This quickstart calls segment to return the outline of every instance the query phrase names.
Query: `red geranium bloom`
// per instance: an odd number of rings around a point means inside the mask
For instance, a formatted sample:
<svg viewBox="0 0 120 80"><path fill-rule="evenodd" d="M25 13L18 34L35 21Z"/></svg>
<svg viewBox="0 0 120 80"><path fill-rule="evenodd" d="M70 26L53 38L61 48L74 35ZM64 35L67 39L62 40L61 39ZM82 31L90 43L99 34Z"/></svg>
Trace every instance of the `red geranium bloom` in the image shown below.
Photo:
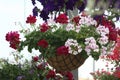
<svg viewBox="0 0 120 80"><path fill-rule="evenodd" d="M113 60L117 60L115 61L120 60L120 37L117 37L117 42L114 48L113 52L114 53L107 56L107 57Z"/></svg>
<svg viewBox="0 0 120 80"><path fill-rule="evenodd" d="M108 20L104 17L101 18L103 19L99 21L100 24L108 28L109 29L109 33L108 37L109 35L109 40L116 41L117 39L117 35L118 33L116 29L115 28L115 24L111 21Z"/></svg>
<svg viewBox="0 0 120 80"><path fill-rule="evenodd" d="M60 14L56 19L56 22L63 24L67 24L68 23L68 19L67 15L63 13L64 14Z"/></svg>
<svg viewBox="0 0 120 80"><path fill-rule="evenodd" d="M57 54L60 55L67 55L68 53L68 47L64 46L60 46L62 47L57 48Z"/></svg>
<svg viewBox="0 0 120 80"><path fill-rule="evenodd" d="M54 70L49 70L48 74L46 76L47 79L51 78L55 78L56 76L56 74Z"/></svg>
<svg viewBox="0 0 120 80"><path fill-rule="evenodd" d="M120 28L118 31L118 35L120 36Z"/></svg>
<svg viewBox="0 0 120 80"><path fill-rule="evenodd" d="M31 15L28 16L30 17L27 17L26 23L34 24L36 21L36 17Z"/></svg>
<svg viewBox="0 0 120 80"><path fill-rule="evenodd" d="M46 69L45 68L45 67L42 63L38 65L37 68L37 69L42 70Z"/></svg>
<svg viewBox="0 0 120 80"><path fill-rule="evenodd" d="M34 58L33 56L33 61L37 62L39 59L38 55L37 57L36 55Z"/></svg>
<svg viewBox="0 0 120 80"><path fill-rule="evenodd" d="M37 43L39 47L40 46L44 48L47 48L48 46L48 42L47 41L43 39L44 40L41 40Z"/></svg>
<svg viewBox="0 0 120 80"><path fill-rule="evenodd" d="M11 32L13 31L9 32L6 34L6 40L9 41L15 41L19 40L19 35L17 31Z"/></svg>
<svg viewBox="0 0 120 80"><path fill-rule="evenodd" d="M109 35L109 40L116 41L117 39L117 31L115 29L110 31L108 37Z"/></svg>
<svg viewBox="0 0 120 80"><path fill-rule="evenodd" d="M67 72L65 76L69 79L67 80L73 80L73 74L71 72Z"/></svg>
<svg viewBox="0 0 120 80"><path fill-rule="evenodd" d="M42 23L44 24L40 25L40 30L41 32L45 32L51 27L46 24L47 23Z"/></svg>
<svg viewBox="0 0 120 80"><path fill-rule="evenodd" d="M11 32L13 31L9 32L6 34L6 39L9 43L10 41L10 47L14 48L12 49L17 49L20 42L20 40L18 32L17 31Z"/></svg>
<svg viewBox="0 0 120 80"><path fill-rule="evenodd" d="M78 16L77 16L73 18L72 21L73 22L77 25L79 24L80 17Z"/></svg>
<svg viewBox="0 0 120 80"><path fill-rule="evenodd" d="M120 67L117 67L114 73L114 76L118 78L120 78Z"/></svg>

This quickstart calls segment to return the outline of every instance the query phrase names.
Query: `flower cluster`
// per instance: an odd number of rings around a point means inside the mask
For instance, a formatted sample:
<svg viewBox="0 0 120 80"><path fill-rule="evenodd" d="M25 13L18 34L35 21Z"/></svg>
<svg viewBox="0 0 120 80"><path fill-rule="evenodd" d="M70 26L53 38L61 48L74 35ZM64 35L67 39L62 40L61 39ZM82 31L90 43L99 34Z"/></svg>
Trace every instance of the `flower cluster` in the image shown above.
<svg viewBox="0 0 120 80"><path fill-rule="evenodd" d="M49 14L57 13L58 12L67 12L72 11L76 9L80 12L85 11L86 8L87 10L87 8L91 10L88 10L88 13L93 15L95 18L99 18L100 20L101 16L106 16L105 11L109 11L107 12L111 14L107 15L108 17L108 19L113 20L111 19L116 18L116 21L118 21L120 16L119 13L120 11L117 9L120 9L120 4L119 0L113 0L115 1L109 0L104 0L106 1L102 0L103 1L99 0L95 0L92 2L91 2L88 0L62 0L58 1L54 0L31 0L34 7L33 10L33 14L34 16L38 16L38 15L45 20L49 19ZM37 1L39 4L40 2L43 7L42 9L40 8L39 7L40 4L37 5ZM89 4L94 4L92 5ZM107 5L105 6L102 5Z"/></svg>
<svg viewBox="0 0 120 80"><path fill-rule="evenodd" d="M99 70L95 72L91 73L89 73L93 76L94 80L119 80L120 78L120 71L117 71L117 69L114 71L113 72L107 71L103 69L101 71Z"/></svg>
<svg viewBox="0 0 120 80"><path fill-rule="evenodd" d="M52 12L57 11L55 12L59 11L63 11L72 10L76 8L77 8L81 11L83 11L86 5L86 0L83 1L79 0L58 0L60 1L52 0L37 0L39 1L35 0L32 0L32 4L35 6L33 10L33 14L34 16L38 16L39 11L40 12L40 17L44 19L42 20L46 20L50 17L47 16ZM36 2L40 2L42 4L43 8L41 11L40 11L41 10L37 7Z"/></svg>
<svg viewBox="0 0 120 80"><path fill-rule="evenodd" d="M73 76L71 72L57 72L53 69L51 69L48 65L48 63L40 60L38 56L33 56L31 61L30 59L29 62L26 58L25 60L26 60L25 62L21 62L22 58L18 53L11 53L17 55L15 56L14 57L14 61L13 59L11 63L10 60L2 59L0 59L0 79L5 80L9 79L12 80L35 80L33 79L38 80L73 80ZM19 55L19 58L17 58L18 57ZM16 61L16 57L17 59Z"/></svg>
<svg viewBox="0 0 120 80"><path fill-rule="evenodd" d="M15 32L10 31L12 32L8 32L6 35L6 40L10 43L10 47L15 48L13 49L17 49L19 45L20 41L19 35L18 31L13 31Z"/></svg>
<svg viewBox="0 0 120 80"><path fill-rule="evenodd" d="M32 29L29 33L25 34L25 40L21 40L19 45L17 44L16 44L18 47L18 51L22 51L25 46L28 46L28 51L31 52L32 52L32 48L33 49L39 50L42 54L41 55L46 58L51 57L57 55L66 55L70 54L75 55L79 54L83 55L87 57L91 55L96 61L98 59L100 55L104 54L109 53L113 50L112 49L117 41L117 38L118 32L115 27L111 21L107 21L104 16L103 19L107 22L102 22L100 23L89 16L80 14L76 17L76 16L71 20L65 13L61 13L55 20L52 20L54 24L50 24L48 23L52 23L48 21L38 26L35 25L36 19L36 17L30 15L25 22L30 23L31 26L32 24ZM15 37L15 41L18 36L11 35L10 37ZM25 31L27 30L23 30L21 31ZM9 32L7 35L10 34ZM13 38L12 40L14 40Z"/></svg>
<svg viewBox="0 0 120 80"><path fill-rule="evenodd" d="M91 74L95 80L119 80L120 78L120 38L118 35L117 40L115 46L112 51L111 54L102 55L101 58L103 60L107 61L107 66L106 64L107 70L103 70L103 68L101 71L99 70L92 73ZM112 63L110 65L114 66L113 67L109 66L108 63L108 62Z"/></svg>
<svg viewBox="0 0 120 80"><path fill-rule="evenodd" d="M101 58L112 62L113 63L117 66L120 64L119 61L120 63L120 37L117 37L117 42L114 48L113 49L112 53L110 54L105 55L101 56Z"/></svg>

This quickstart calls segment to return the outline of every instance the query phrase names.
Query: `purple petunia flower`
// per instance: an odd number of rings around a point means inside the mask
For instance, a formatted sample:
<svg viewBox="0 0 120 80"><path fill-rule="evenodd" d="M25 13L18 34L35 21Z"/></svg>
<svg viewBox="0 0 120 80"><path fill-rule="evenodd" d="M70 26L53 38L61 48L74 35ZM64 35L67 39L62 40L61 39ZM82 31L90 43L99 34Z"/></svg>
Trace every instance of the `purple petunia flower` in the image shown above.
<svg viewBox="0 0 120 80"><path fill-rule="evenodd" d="M36 6L34 7L32 13L33 11L33 16L38 16L38 12L39 10Z"/></svg>
<svg viewBox="0 0 120 80"><path fill-rule="evenodd" d="M46 21L46 20L50 18L48 16L49 14L50 13L44 10L42 10L40 16L40 17L44 18L42 19Z"/></svg>
<svg viewBox="0 0 120 80"><path fill-rule="evenodd" d="M36 4L35 0L31 0L33 5L35 5Z"/></svg>

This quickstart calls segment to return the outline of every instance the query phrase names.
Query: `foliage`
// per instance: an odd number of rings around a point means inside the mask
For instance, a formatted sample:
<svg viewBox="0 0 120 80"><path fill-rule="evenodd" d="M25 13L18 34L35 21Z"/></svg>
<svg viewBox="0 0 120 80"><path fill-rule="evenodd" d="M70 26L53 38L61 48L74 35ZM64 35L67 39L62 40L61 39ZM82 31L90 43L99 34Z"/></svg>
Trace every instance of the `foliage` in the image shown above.
<svg viewBox="0 0 120 80"><path fill-rule="evenodd" d="M103 70L99 71L99 70L90 74L93 76L94 80L120 80L120 78L116 77L113 72L105 71L107 70Z"/></svg>
<svg viewBox="0 0 120 80"><path fill-rule="evenodd" d="M89 6L89 1L91 0L32 0L32 4L34 5L33 13L34 14L27 17L26 23L30 25L30 26L27 30L26 28L19 31L12 31L7 33L6 36L6 40L10 43L10 47L20 52L27 46L28 52L32 53L33 49L37 50L41 53L39 56L33 57L33 59L30 63L20 64L12 64L7 62L9 61L5 61L0 71L2 76L0 76L3 80L5 75L9 75L4 79L8 78L12 80L12 79L16 79L16 76L18 76L17 78L28 80L38 80L42 78L44 80L44 79L53 80L57 78L57 80L59 80L58 78L65 80L67 76L67 80L73 80L73 75L69 72L61 73L59 74L63 77L57 76L57 72L55 72L55 70L49 68L47 62L46 62L48 58L52 57L64 55L65 56L70 54L75 55L79 54L83 57L86 58L90 56L91 56L95 59L93 60L98 60L101 55L104 55L112 53L114 46L116 45L117 39L120 34L120 30L116 28L115 23L111 20L116 17L116 21L118 20L119 16L119 10L114 11L114 7L115 9L119 9L120 7L119 6L120 4L116 4L118 0L114 0L115 5L111 3L111 0L96 0L92 1L93 6ZM39 13L40 16L45 22L41 24L41 22L38 26L37 24L37 20L36 15L37 17ZM36 2L40 2L43 7L42 11L37 7ZM108 4L107 7L101 6L101 1L102 1L102 3ZM112 14L110 15L106 15L104 14L106 10ZM104 79L105 78L106 80L107 76L103 74L100 78ZM103 11L99 14L94 13L98 12L102 10ZM31 69L33 70L32 75L28 72L32 70ZM93 12L92 14L88 14L88 12ZM24 38L20 38L22 34ZM37 65L37 62L39 62L39 65ZM13 68L15 70L10 70ZM112 77L114 76L110 75L112 79Z"/></svg>
<svg viewBox="0 0 120 80"><path fill-rule="evenodd" d="M102 71L99 70L92 73L91 74L95 80L120 80L120 62L119 64L120 60L120 37L118 37L117 40L117 42L114 48L113 49L112 53L110 54L108 54L101 56L101 59L108 62L112 64L114 66L110 69L112 70L101 70ZM107 66L106 64L107 69L109 69L108 63Z"/></svg>
<svg viewBox="0 0 120 80"><path fill-rule="evenodd" d="M9 80L7 79L12 80L62 80L66 79L73 80L73 77L71 72L55 72L55 70L54 70L48 66L48 64L46 62L42 61L39 59L38 60L38 56L34 56L31 61L30 59L29 62L26 58L24 62L21 62L21 63L15 60L11 60L14 62L11 62L7 59L8 60L4 59L0 59L0 79L5 80ZM21 61L21 59L22 59L18 53L13 53L18 56L19 56L18 60ZM16 58L15 55L14 58Z"/></svg>

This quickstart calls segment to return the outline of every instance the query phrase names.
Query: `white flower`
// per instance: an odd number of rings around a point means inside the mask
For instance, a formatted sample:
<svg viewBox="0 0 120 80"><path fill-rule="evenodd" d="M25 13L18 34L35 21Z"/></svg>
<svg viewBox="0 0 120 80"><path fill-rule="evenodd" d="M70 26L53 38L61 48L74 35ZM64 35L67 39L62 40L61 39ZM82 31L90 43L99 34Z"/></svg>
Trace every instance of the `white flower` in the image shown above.
<svg viewBox="0 0 120 80"><path fill-rule="evenodd" d="M78 46L78 52L79 54L82 50L81 46Z"/></svg>
<svg viewBox="0 0 120 80"><path fill-rule="evenodd" d="M86 50L88 57L91 53L91 50L89 46L86 46L85 48L85 52Z"/></svg>
<svg viewBox="0 0 120 80"><path fill-rule="evenodd" d="M55 25L56 23L54 19L51 18L47 20L48 25Z"/></svg>
<svg viewBox="0 0 120 80"><path fill-rule="evenodd" d="M104 45L108 43L108 37L106 36L102 36L102 37L98 39L98 42L102 45Z"/></svg>
<svg viewBox="0 0 120 80"><path fill-rule="evenodd" d="M90 43L96 43L96 41L94 37L90 37L85 39L85 43L86 45Z"/></svg>
<svg viewBox="0 0 120 80"><path fill-rule="evenodd" d="M80 19L81 18L79 22L80 25L88 25L86 26L95 25L96 27L97 23L95 20L92 20L94 19L89 16L83 17L81 15Z"/></svg>
<svg viewBox="0 0 120 80"><path fill-rule="evenodd" d="M73 24L69 23L66 27L66 31L75 30L75 26Z"/></svg>
<svg viewBox="0 0 120 80"><path fill-rule="evenodd" d="M100 25L99 25L96 30L99 34L104 35L109 34L109 29L104 26Z"/></svg>
<svg viewBox="0 0 120 80"><path fill-rule="evenodd" d="M76 32L78 33L80 30L80 26L76 26Z"/></svg>
<svg viewBox="0 0 120 80"><path fill-rule="evenodd" d="M72 39L68 39L65 43L65 46L68 47L69 53L75 55L76 55L82 51L82 49L80 45L79 46L77 40Z"/></svg>
<svg viewBox="0 0 120 80"><path fill-rule="evenodd" d="M98 49L98 45L94 44L89 44L90 48L94 50L94 49Z"/></svg>
<svg viewBox="0 0 120 80"><path fill-rule="evenodd" d="M85 39L85 43L86 45L85 50L89 56L91 53L91 51L98 52L99 52L99 47L96 43L96 40L92 37L88 38Z"/></svg>
<svg viewBox="0 0 120 80"><path fill-rule="evenodd" d="M107 47L102 46L101 53L101 55L103 55L107 54Z"/></svg>
<svg viewBox="0 0 120 80"><path fill-rule="evenodd" d="M71 54L76 55L79 53L77 51L72 51L74 52Z"/></svg>

